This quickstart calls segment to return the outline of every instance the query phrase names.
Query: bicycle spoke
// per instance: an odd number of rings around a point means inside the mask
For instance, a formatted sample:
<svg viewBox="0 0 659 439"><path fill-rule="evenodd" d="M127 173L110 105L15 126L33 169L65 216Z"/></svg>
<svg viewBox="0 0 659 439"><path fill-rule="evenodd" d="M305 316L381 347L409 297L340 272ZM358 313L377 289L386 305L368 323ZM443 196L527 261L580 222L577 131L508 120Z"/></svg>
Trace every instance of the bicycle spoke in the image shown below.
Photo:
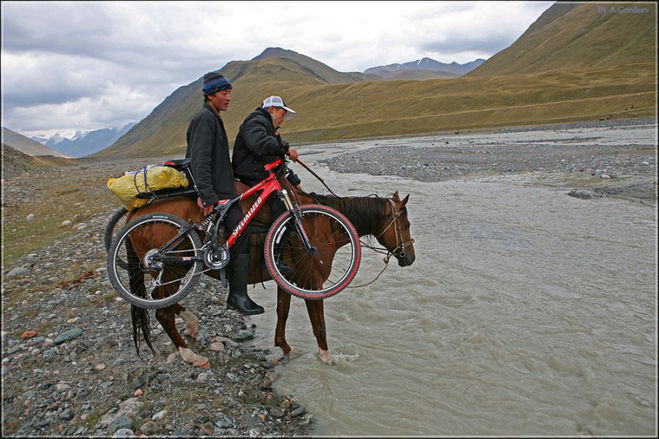
<svg viewBox="0 0 659 439"><path fill-rule="evenodd" d="M136 306L152 309L168 306L182 299L194 284L197 275L202 270L198 250L201 246L195 231L179 232L188 224L175 216L164 214L150 214L133 221L120 231L111 247L108 257L108 271L110 279L120 296Z"/></svg>
<svg viewBox="0 0 659 439"><path fill-rule="evenodd" d="M293 215L281 220L274 226L277 230L269 233L266 239L266 257L270 260L268 267L275 280L290 293L307 298L321 298L328 297L342 290L351 281L359 266L360 250L357 236L353 226L335 211L324 206L316 207L303 206L300 210L302 217L302 225L311 245L316 250L311 253L306 251L301 238L295 228ZM284 238L288 235L289 239Z"/></svg>

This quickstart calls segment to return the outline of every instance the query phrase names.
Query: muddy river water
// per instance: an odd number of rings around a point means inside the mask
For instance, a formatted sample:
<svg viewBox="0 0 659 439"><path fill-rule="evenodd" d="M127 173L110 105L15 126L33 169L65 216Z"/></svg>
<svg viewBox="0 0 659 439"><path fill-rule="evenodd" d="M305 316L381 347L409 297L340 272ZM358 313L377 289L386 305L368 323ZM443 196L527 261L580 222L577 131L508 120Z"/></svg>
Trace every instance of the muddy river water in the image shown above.
<svg viewBox="0 0 659 439"><path fill-rule="evenodd" d="M292 395L313 414L316 435L655 435L657 422L657 259L657 217L654 206L619 198L578 199L566 195L566 190L539 183L536 173L501 175L427 183L404 178L333 172L317 162L342 152L386 145L387 141L314 145L305 148L305 161L341 195L410 194L408 209L417 260L411 267L400 268L393 262L377 282L369 286L346 290L324 302L332 363L320 363L303 300L293 298L287 331L288 342L304 353L279 369L281 375L274 385L278 392ZM249 289L253 298L271 312L251 318L258 328L254 343L271 348L276 320L274 286L266 284L267 290ZM382 256L365 250L356 285L370 280L383 268ZM306 191L328 192L319 183L297 167ZM527 133L547 138L549 132Z"/></svg>

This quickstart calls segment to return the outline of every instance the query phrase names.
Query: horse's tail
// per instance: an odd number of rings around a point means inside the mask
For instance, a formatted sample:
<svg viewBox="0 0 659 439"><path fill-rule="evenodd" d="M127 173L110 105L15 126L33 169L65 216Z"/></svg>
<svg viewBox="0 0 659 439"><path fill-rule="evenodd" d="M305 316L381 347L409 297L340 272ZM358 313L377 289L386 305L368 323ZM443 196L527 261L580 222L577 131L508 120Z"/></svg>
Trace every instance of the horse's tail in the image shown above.
<svg viewBox="0 0 659 439"><path fill-rule="evenodd" d="M139 356L140 333L141 333L147 345L155 355L155 352L150 337L150 328L148 311L143 308L131 305L131 318L133 330L133 340ZM147 293L144 283L143 274L139 268L139 260L129 239L125 241L127 251L127 258L131 292L140 297L146 297Z"/></svg>

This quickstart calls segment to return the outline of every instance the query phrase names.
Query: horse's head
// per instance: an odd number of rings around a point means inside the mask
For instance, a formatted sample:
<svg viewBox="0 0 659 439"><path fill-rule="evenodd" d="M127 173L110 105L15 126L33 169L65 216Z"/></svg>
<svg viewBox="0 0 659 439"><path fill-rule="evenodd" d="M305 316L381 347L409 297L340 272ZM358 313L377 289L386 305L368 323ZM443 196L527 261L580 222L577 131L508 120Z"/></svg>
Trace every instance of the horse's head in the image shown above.
<svg viewBox="0 0 659 439"><path fill-rule="evenodd" d="M390 251L397 260L400 267L411 265L415 259L415 253L413 245L414 240L410 236L410 223L408 219L407 211L405 207L409 199L409 194L401 201L397 190L392 197L388 199L389 203L386 209L382 232L377 237L378 242Z"/></svg>

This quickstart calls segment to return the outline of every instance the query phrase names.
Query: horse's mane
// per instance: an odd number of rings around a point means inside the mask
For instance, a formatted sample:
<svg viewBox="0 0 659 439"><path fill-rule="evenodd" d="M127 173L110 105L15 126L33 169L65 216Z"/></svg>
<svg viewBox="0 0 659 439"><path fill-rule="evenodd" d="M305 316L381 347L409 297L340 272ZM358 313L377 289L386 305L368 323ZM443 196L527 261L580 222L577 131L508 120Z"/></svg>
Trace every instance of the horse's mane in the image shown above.
<svg viewBox="0 0 659 439"><path fill-rule="evenodd" d="M301 191L301 193L311 198L318 204L326 205L339 211L348 218L358 232L369 233L375 233L381 228L386 209L387 199L378 196L374 194L369 196L355 197L338 197L313 193L308 193Z"/></svg>

